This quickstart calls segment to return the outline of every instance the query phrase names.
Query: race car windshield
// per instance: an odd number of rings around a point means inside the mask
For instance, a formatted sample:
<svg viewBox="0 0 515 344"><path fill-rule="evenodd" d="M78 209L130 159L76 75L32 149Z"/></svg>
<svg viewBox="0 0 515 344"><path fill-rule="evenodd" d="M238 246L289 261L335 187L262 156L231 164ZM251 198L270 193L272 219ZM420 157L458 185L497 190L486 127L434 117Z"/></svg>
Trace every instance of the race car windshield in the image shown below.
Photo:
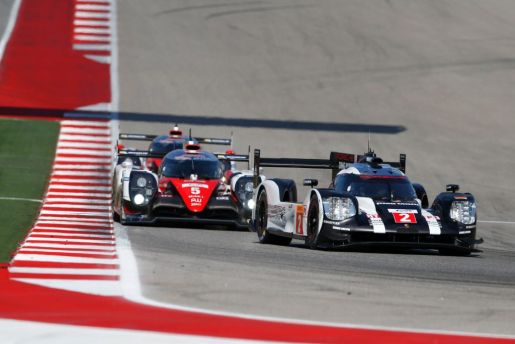
<svg viewBox="0 0 515 344"><path fill-rule="evenodd" d="M189 178L192 174L197 176L198 179L206 180L211 179L220 179L222 176L222 169L221 165L218 161L210 160L189 159L181 160L175 160L165 159L162 165L162 175L166 177L177 178Z"/></svg>
<svg viewBox="0 0 515 344"><path fill-rule="evenodd" d="M408 179L404 178L363 178L357 177L347 181L336 186L337 191L342 192L347 192L358 197L367 197L375 200L392 201L412 201L416 199L416 193Z"/></svg>
<svg viewBox="0 0 515 344"><path fill-rule="evenodd" d="M178 149L182 149L183 147L183 143L179 141L169 141L171 142L163 141L155 141L150 144L149 151L154 154L165 154L171 151Z"/></svg>

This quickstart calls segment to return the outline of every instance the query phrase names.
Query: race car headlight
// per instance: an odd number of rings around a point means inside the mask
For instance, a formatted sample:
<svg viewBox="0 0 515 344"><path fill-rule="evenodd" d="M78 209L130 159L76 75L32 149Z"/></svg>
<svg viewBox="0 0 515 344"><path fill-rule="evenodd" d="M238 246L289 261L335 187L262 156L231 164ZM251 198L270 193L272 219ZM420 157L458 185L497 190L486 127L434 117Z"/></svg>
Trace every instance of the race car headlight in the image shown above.
<svg viewBox="0 0 515 344"><path fill-rule="evenodd" d="M325 215L331 220L338 221L342 221L346 219L356 215L356 209L352 200L348 198L333 197L323 198L323 206Z"/></svg>
<svg viewBox="0 0 515 344"><path fill-rule="evenodd" d="M134 204L139 206L140 205L144 204L146 200L144 195L143 195L139 193L135 195L134 194L133 200L132 200Z"/></svg>
<svg viewBox="0 0 515 344"><path fill-rule="evenodd" d="M253 182L247 182L244 187L245 192L250 193L254 192L253 191Z"/></svg>
<svg viewBox="0 0 515 344"><path fill-rule="evenodd" d="M453 201L451 206L449 215L452 220L459 222L463 224L468 225L475 223L476 219L476 205L474 202L464 201Z"/></svg>
<svg viewBox="0 0 515 344"><path fill-rule="evenodd" d="M239 190L237 193L237 195L240 201L249 208L252 209L250 205L252 204L247 201L252 200L253 194L253 182L247 182L244 184L240 184L239 186Z"/></svg>
<svg viewBox="0 0 515 344"><path fill-rule="evenodd" d="M144 177L139 177L136 182L137 186L142 188L146 186L147 182L147 179Z"/></svg>
<svg viewBox="0 0 515 344"><path fill-rule="evenodd" d="M255 203L253 199L250 199L247 203L247 207L252 210L253 208L254 210L255 204Z"/></svg>

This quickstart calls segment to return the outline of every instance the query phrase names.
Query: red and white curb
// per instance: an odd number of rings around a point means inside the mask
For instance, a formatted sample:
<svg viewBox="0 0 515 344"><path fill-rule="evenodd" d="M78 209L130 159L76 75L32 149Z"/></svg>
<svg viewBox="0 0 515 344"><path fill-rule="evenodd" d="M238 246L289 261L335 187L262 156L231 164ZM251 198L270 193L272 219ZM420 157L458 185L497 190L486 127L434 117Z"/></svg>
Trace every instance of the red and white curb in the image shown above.
<svg viewBox="0 0 515 344"><path fill-rule="evenodd" d="M111 214L111 179L112 151L110 123L106 121L91 121L63 120L61 126L53 169L50 177L48 189L38 219L25 240L14 256L9 269L12 278L18 281L72 291L85 292L99 295L112 296L122 295L119 281L120 277L119 260L116 252L115 239Z"/></svg>
<svg viewBox="0 0 515 344"><path fill-rule="evenodd" d="M85 57L101 63L111 63L111 36L112 22L110 21L113 4L113 0L100 0L96 1L86 0L75 0L74 23L73 48L75 50L84 52Z"/></svg>

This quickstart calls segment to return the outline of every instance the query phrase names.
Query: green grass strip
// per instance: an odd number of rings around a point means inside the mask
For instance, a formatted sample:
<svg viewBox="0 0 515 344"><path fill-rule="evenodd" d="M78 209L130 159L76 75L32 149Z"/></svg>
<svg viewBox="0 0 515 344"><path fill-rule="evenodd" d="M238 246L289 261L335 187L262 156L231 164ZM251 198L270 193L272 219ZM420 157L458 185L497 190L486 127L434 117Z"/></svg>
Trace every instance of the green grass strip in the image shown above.
<svg viewBox="0 0 515 344"><path fill-rule="evenodd" d="M60 123L47 121L39 121L0 119L0 159L2 167L0 169L0 262L8 262L18 243L23 240L34 221L41 204L21 199L32 199L41 200L44 194L55 153L55 149ZM9 200L1 198L16 198L20 200Z"/></svg>

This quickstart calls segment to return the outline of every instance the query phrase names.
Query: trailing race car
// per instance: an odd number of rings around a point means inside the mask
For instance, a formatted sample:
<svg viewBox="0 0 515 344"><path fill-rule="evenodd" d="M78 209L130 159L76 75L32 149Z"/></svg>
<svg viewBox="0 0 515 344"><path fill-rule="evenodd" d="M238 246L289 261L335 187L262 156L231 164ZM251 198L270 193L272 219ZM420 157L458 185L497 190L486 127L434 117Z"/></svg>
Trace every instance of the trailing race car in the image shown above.
<svg viewBox="0 0 515 344"><path fill-rule="evenodd" d="M176 124L172 130L170 130L168 135L157 135L139 134L121 133L118 138L122 140L141 141L150 141L148 151L157 156L163 156L167 153L174 150L183 148L184 144L191 140L197 144L227 145L228 146L232 144L232 139L220 138L203 138L199 137L195 138L191 138L191 132L189 136L182 135L183 133ZM148 157L144 163L146 168L156 174L161 164L161 158L153 157Z"/></svg>
<svg viewBox="0 0 515 344"><path fill-rule="evenodd" d="M177 149L165 154L157 154L153 152L125 150L118 151L120 159L137 157L162 159L158 173L134 167L130 160L121 163L117 168L113 182L113 217L123 224L152 224L158 222L181 223L192 222L227 225L247 228L253 206L253 171L236 171L231 163L237 161L248 162L248 155L216 154L201 150L197 142L189 141L183 149Z"/></svg>
<svg viewBox="0 0 515 344"><path fill-rule="evenodd" d="M255 150L254 157L255 192L254 199L256 205L252 215L251 228L256 231L261 243L288 245L292 239L302 239L309 248L323 248L380 245L393 245L397 247L438 249L442 253L462 254L466 255L477 250L475 246L483 241L476 239L476 201L471 193L458 193L459 185L447 184L447 192L439 193L430 208L427 195L422 185L412 184L405 174L406 156L401 153L399 162L384 163L372 150L361 156L332 152L329 160L317 159L299 159L261 158L259 150ZM259 180L260 167L270 167L332 169L333 181L329 188L316 188L318 181L314 179L304 179L304 185L312 187L301 204L297 202L296 188L294 180L276 179Z"/></svg>

